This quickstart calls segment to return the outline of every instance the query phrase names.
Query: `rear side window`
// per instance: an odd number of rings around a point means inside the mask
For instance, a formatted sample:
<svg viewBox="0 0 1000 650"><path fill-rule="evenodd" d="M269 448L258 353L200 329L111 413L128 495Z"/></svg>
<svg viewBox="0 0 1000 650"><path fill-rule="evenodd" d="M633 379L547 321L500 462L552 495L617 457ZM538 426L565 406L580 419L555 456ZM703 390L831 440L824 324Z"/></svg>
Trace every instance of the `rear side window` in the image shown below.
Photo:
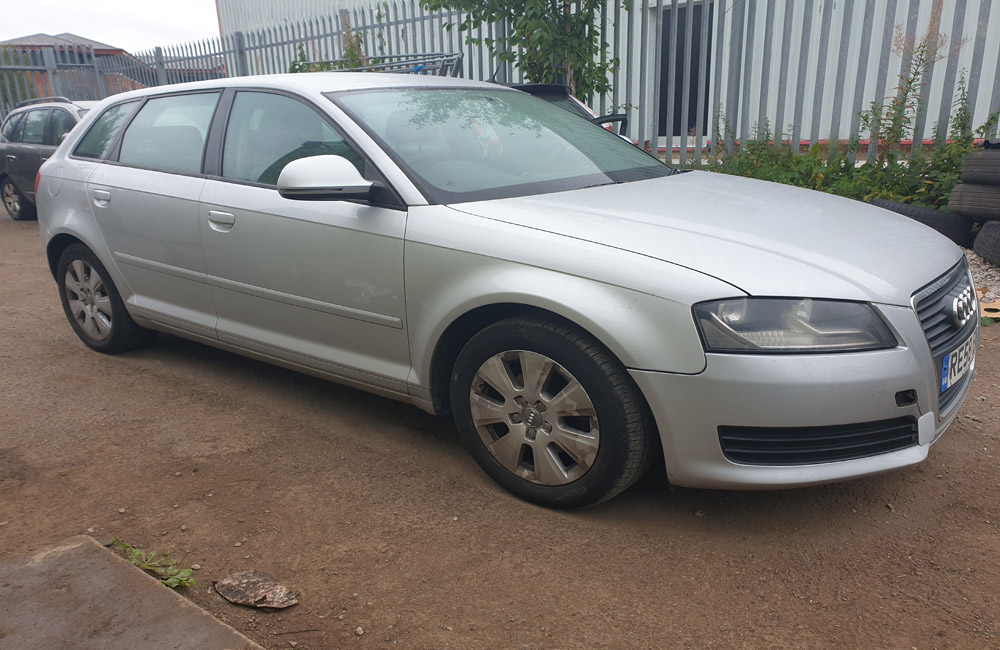
<svg viewBox="0 0 1000 650"><path fill-rule="evenodd" d="M50 118L48 133L45 143L50 145L57 146L59 145L64 135L70 132L76 123L73 117L67 112L60 109L54 109Z"/></svg>
<svg viewBox="0 0 1000 650"><path fill-rule="evenodd" d="M23 121L24 113L19 113L10 117L4 124L2 130L3 137L12 142L20 142L23 133L23 129L19 128Z"/></svg>
<svg viewBox="0 0 1000 650"><path fill-rule="evenodd" d="M154 170L194 174L201 172L205 143L211 121L220 93L216 92L155 98L146 102L124 132L118 161L121 163Z"/></svg>
<svg viewBox="0 0 1000 650"><path fill-rule="evenodd" d="M338 155L347 158L362 174L364 169L363 158L314 110L301 102L282 95L261 92L243 91L236 95L228 123L225 139L222 175L226 178L275 185L280 172L289 162L301 158L320 155Z"/></svg>
<svg viewBox="0 0 1000 650"><path fill-rule="evenodd" d="M21 141L26 144L44 144L44 134L46 121L49 115L50 109L29 111L25 120L23 137Z"/></svg>
<svg viewBox="0 0 1000 650"><path fill-rule="evenodd" d="M103 112L91 126L89 130L81 140L74 151L74 155L87 158L103 159L108 155L118 133L121 128L138 105L138 101L132 101L110 107Z"/></svg>

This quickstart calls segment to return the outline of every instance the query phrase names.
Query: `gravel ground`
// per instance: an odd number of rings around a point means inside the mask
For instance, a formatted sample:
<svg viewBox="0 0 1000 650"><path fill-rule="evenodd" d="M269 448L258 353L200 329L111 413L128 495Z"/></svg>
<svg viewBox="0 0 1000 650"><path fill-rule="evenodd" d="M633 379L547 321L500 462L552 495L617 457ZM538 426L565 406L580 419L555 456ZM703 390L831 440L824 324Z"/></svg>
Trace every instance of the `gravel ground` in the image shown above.
<svg viewBox="0 0 1000 650"><path fill-rule="evenodd" d="M183 566L197 565L197 586L183 590L186 596L271 650L356 648L570 650L990 649L1000 648L1000 453L1000 327L984 327L972 386L958 418L921 465L862 480L798 490L747 492L671 489L661 468L611 502L582 512L559 512L531 506L506 494L482 473L460 445L452 423L397 403L169 336L142 350L114 357L91 352L75 337L66 321L40 247L38 225L0 219L0 556L0 563L74 534L117 537L146 550L168 551ZM270 574L300 594L299 605L270 613L232 604L212 591L211 582L250 568ZM76 638L63 647L90 647ZM0 605L0 638L6 622Z"/></svg>
<svg viewBox="0 0 1000 650"><path fill-rule="evenodd" d="M1000 267L997 266L985 260L977 253L971 249L964 249L977 289L988 288L989 290L983 298L981 302L992 302L1000 300Z"/></svg>

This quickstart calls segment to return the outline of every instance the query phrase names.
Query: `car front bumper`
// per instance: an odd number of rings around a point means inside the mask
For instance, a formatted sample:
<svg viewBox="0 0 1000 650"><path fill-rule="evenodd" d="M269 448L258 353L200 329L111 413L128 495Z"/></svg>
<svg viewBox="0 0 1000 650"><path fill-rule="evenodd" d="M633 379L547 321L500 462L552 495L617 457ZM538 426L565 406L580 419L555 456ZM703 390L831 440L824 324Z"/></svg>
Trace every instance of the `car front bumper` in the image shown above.
<svg viewBox="0 0 1000 650"><path fill-rule="evenodd" d="M957 395L942 412L938 413L939 375L922 329L911 308L879 306L901 343L897 348L872 352L819 355L740 355L708 354L705 371L694 376L630 369L630 373L649 403L660 433L669 480L676 485L705 488L750 489L805 486L867 476L918 463L926 457L930 447L953 421L971 385L974 364L963 379ZM779 437L793 428L837 427L885 421L911 417L915 435L912 444L901 449L845 460L799 464L750 464L729 460L720 441L719 427L751 428ZM897 406L897 394L913 390L915 402ZM978 327L972 335L978 340Z"/></svg>

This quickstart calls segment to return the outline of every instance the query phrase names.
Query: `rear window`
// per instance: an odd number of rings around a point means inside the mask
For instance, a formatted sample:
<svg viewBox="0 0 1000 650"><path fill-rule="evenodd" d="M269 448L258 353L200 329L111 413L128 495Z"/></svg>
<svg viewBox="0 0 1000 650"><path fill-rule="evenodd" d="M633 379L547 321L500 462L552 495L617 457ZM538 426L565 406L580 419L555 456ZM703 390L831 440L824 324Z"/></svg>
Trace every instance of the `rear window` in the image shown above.
<svg viewBox="0 0 1000 650"><path fill-rule="evenodd" d="M43 144L45 127L50 111L49 109L29 111L25 120L24 130L22 142L28 144Z"/></svg>
<svg viewBox="0 0 1000 650"><path fill-rule="evenodd" d="M201 173L204 149L208 131L220 93L215 92L154 98L146 102L128 126L123 136L118 162L154 170L193 174Z"/></svg>
<svg viewBox="0 0 1000 650"><path fill-rule="evenodd" d="M135 110L139 102L135 100L110 107L95 121L74 150L74 155L87 158L103 159L107 157L120 129Z"/></svg>

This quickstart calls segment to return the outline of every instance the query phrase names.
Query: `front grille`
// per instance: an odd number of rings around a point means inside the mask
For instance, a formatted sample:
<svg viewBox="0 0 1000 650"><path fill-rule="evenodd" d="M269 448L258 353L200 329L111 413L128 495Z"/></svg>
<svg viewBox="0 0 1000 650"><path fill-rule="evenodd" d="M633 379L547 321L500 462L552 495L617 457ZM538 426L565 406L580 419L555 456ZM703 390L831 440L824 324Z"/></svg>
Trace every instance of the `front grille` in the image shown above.
<svg viewBox="0 0 1000 650"><path fill-rule="evenodd" d="M918 444L917 420L911 416L874 422L818 427L798 427L786 428L721 426L717 429L725 458L736 463L756 465L805 465L849 460L873 456L903 449Z"/></svg>
<svg viewBox="0 0 1000 650"><path fill-rule="evenodd" d="M952 305L954 300L967 287L971 286L967 263L964 258L961 262L946 273L914 294L912 298L912 303L919 319L935 363L937 381L940 381L943 358L975 332L979 321L977 308L972 318L962 327L958 327L952 320ZM939 395L938 412L945 412L964 390L971 378L971 373Z"/></svg>

